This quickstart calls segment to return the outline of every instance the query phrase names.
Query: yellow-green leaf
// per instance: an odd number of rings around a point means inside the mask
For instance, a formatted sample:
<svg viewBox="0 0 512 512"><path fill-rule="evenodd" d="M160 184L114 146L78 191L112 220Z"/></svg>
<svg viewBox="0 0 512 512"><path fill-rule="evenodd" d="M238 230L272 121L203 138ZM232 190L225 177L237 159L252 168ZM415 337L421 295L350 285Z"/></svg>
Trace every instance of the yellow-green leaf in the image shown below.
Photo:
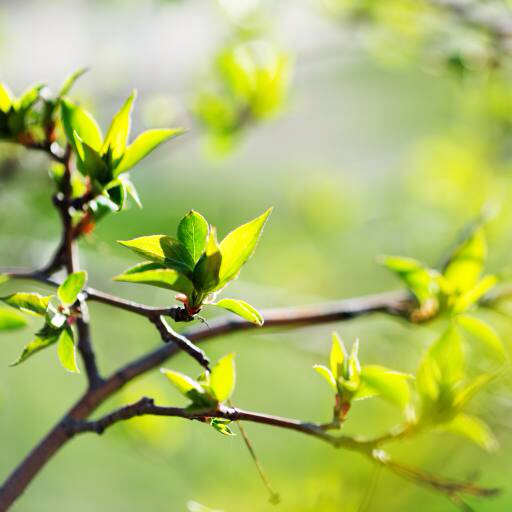
<svg viewBox="0 0 512 512"><path fill-rule="evenodd" d="M223 260L217 240L215 228L211 227L209 233L205 251L194 268L193 279L196 288L204 292L214 291L219 283L219 274L221 266Z"/></svg>
<svg viewBox="0 0 512 512"><path fill-rule="evenodd" d="M68 99L63 99L61 105L61 114L63 127L68 141L75 149L76 147L74 132L76 132L80 138L93 149L98 152L101 148L103 137L100 129L97 123L91 114L81 107L77 105Z"/></svg>
<svg viewBox="0 0 512 512"><path fill-rule="evenodd" d="M60 362L63 367L67 370L72 373L80 373L80 370L78 369L76 357L76 350L71 329L65 327L61 333L58 340L57 351Z"/></svg>
<svg viewBox="0 0 512 512"><path fill-rule="evenodd" d="M66 96L76 81L83 75L88 71L88 68L80 68L75 71L68 76L65 80L59 92L58 96L61 97Z"/></svg>
<svg viewBox="0 0 512 512"><path fill-rule="evenodd" d="M137 137L132 144L128 147L115 171L115 176L118 176L123 173L126 172L136 165L144 158L161 144L183 133L183 129L177 128L179 129L155 129L146 131Z"/></svg>
<svg viewBox="0 0 512 512"><path fill-rule="evenodd" d="M494 328L478 318L467 315L459 315L457 319L458 324L465 330L486 346L491 352L501 360L507 359L507 356L504 345L499 335Z"/></svg>
<svg viewBox="0 0 512 512"><path fill-rule="evenodd" d="M10 364L10 366L14 366L18 365L36 353L42 350L55 343L58 339L58 332L53 332L45 336L36 336L36 338L24 347L21 355L17 360Z"/></svg>
<svg viewBox="0 0 512 512"><path fill-rule="evenodd" d="M23 327L27 325L25 318L19 313L11 309L5 308L0 308L0 331L6 331L15 330Z"/></svg>
<svg viewBox="0 0 512 512"><path fill-rule="evenodd" d="M134 90L114 117L109 128L102 146L101 153L104 154L110 149L112 153L112 158L115 162L124 155L128 139L131 126L131 111L133 103L136 97L136 91Z"/></svg>
<svg viewBox="0 0 512 512"><path fill-rule="evenodd" d="M494 435L487 424L475 416L464 414L459 414L449 422L441 424L438 428L441 430L452 432L462 436L477 444L479 446L485 450L492 452L496 451L498 447L498 443Z"/></svg>
<svg viewBox="0 0 512 512"><path fill-rule="evenodd" d="M230 398L235 387L236 375L234 357L235 353L230 353L220 359L212 369L210 379L210 389L214 397L220 402L222 402Z"/></svg>
<svg viewBox="0 0 512 512"><path fill-rule="evenodd" d="M269 208L265 213L253 220L237 228L231 232L224 238L220 244L220 252L222 256L222 261L219 273L219 282L217 288L221 288L227 283L237 277L241 268L253 254L268 218L273 208Z"/></svg>
<svg viewBox="0 0 512 512"><path fill-rule="evenodd" d="M191 294L194 288L193 284L187 276L173 269L164 268L160 264L144 262L129 269L114 278L116 281L137 283L149 285L172 290L183 293L188 296Z"/></svg>
<svg viewBox="0 0 512 512"><path fill-rule="evenodd" d="M361 382L365 384L368 388L373 389L379 396L403 409L410 403L410 393L409 380L414 378L410 375L394 371L384 367L376 365L369 365L362 368L360 374Z"/></svg>
<svg viewBox="0 0 512 512"><path fill-rule="evenodd" d="M9 88L4 83L0 83L0 110L6 113L10 110L14 100L14 98Z"/></svg>
<svg viewBox="0 0 512 512"><path fill-rule="evenodd" d="M326 367L322 365L314 365L313 367L315 371L317 371L329 384L332 388L333 390L337 392L337 386L336 381L331 371Z"/></svg>
<svg viewBox="0 0 512 512"><path fill-rule="evenodd" d="M87 279L87 272L83 271L79 271L69 275L59 287L57 293L59 298L64 305L69 306L73 305L76 301L79 295L83 289L86 283Z"/></svg>
<svg viewBox="0 0 512 512"><path fill-rule="evenodd" d="M212 304L232 312L254 324L261 326L264 322L264 320L260 313L252 306L246 302L242 300L232 299L226 298Z"/></svg>
<svg viewBox="0 0 512 512"><path fill-rule="evenodd" d="M333 376L335 380L341 377L345 377L343 369L345 360L347 357L346 350L342 340L336 332L332 332L332 345L330 355L330 369Z"/></svg>
<svg viewBox="0 0 512 512"><path fill-rule="evenodd" d="M51 296L42 296L36 293L32 293L18 292L2 298L0 300L14 308L24 312L32 314L36 316L45 316Z"/></svg>

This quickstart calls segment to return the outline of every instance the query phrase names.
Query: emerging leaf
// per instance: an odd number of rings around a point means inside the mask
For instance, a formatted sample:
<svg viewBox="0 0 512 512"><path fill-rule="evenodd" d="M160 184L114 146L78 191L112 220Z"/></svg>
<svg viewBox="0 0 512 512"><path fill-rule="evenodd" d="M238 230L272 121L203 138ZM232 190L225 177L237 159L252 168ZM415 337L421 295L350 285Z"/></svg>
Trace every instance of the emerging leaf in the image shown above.
<svg viewBox="0 0 512 512"><path fill-rule="evenodd" d="M465 330L486 346L499 360L503 360L507 358L507 353L500 337L494 328L478 318L467 315L459 315L457 319L458 324Z"/></svg>
<svg viewBox="0 0 512 512"><path fill-rule="evenodd" d="M187 250L191 257L192 261L196 264L205 250L209 231L209 227L207 222L203 216L193 210L192 210L179 222L177 234L179 240Z"/></svg>
<svg viewBox="0 0 512 512"><path fill-rule="evenodd" d="M0 331L6 331L15 330L23 327L27 325L25 318L19 313L11 309L5 308L0 308Z"/></svg>
<svg viewBox="0 0 512 512"><path fill-rule="evenodd" d="M114 277L114 280L119 281L146 284L172 290L188 295L192 293L193 289L193 284L185 275L175 270L164 268L160 264L144 262L129 269L122 274Z"/></svg>
<svg viewBox="0 0 512 512"><path fill-rule="evenodd" d="M361 381L369 388L374 390L378 395L403 409L410 403L410 390L408 381L413 378L411 375L393 371L385 367L374 365L363 367L360 374Z"/></svg>
<svg viewBox="0 0 512 512"><path fill-rule="evenodd" d="M100 151L103 139L101 131L98 125L90 113L67 99L63 99L61 105L61 114L63 127L68 141L76 151L76 146L74 133L76 132L80 138L93 149L98 152Z"/></svg>
<svg viewBox="0 0 512 512"><path fill-rule="evenodd" d="M14 101L14 97L7 85L3 83L0 83L0 111L7 113L10 109Z"/></svg>
<svg viewBox="0 0 512 512"><path fill-rule="evenodd" d="M475 286L482 272L487 255L487 246L484 232L482 228L478 227L471 234L468 239L461 243L454 252L445 268L444 275L451 284L455 290L462 293L467 291Z"/></svg>
<svg viewBox="0 0 512 512"><path fill-rule="evenodd" d="M198 382L184 374L175 371L162 368L161 371L166 376L179 392L188 398L194 406L201 407L207 407L212 405L211 401L205 391L205 390Z"/></svg>
<svg viewBox="0 0 512 512"><path fill-rule="evenodd" d="M326 367L322 365L314 365L313 367L329 384L336 393L337 391L337 384L335 379L331 371Z"/></svg>
<svg viewBox="0 0 512 512"><path fill-rule="evenodd" d="M38 316L44 316L46 313L51 297L51 296L44 297L36 293L30 293L20 292L1 298L0 300L18 310Z"/></svg>
<svg viewBox="0 0 512 512"><path fill-rule="evenodd" d="M272 211L270 207L265 213L253 220L237 228L227 235L222 241L220 245L220 252L222 255L222 262L219 274L219 282L216 289L221 288L230 281L237 277L241 268L253 254L268 218Z"/></svg>
<svg viewBox="0 0 512 512"><path fill-rule="evenodd" d="M101 153L104 154L109 150L111 151L112 159L114 162L120 158L122 158L125 152L131 126L131 112L133 103L136 97L136 91L134 90L113 119L106 135L101 149Z"/></svg>
<svg viewBox="0 0 512 512"><path fill-rule="evenodd" d="M128 147L115 171L115 177L127 171L136 165L144 158L161 144L183 133L183 129L177 128L179 129L155 129L147 131L138 136L132 144Z"/></svg>
<svg viewBox="0 0 512 512"><path fill-rule="evenodd" d="M232 299L226 298L212 304L232 312L254 324L262 326L264 322L264 320L260 313L252 306L246 302L242 300Z"/></svg>
<svg viewBox="0 0 512 512"><path fill-rule="evenodd" d="M235 435L229 427L230 420L227 420L219 418L212 418L210 421L210 425L221 434L229 436L235 436Z"/></svg>
<svg viewBox="0 0 512 512"><path fill-rule="evenodd" d="M332 345L330 355L330 370L333 377L335 381L341 377L345 377L344 364L347 358L346 350L342 340L336 332L332 332Z"/></svg>
<svg viewBox="0 0 512 512"><path fill-rule="evenodd" d="M87 279L87 273L83 271L71 273L59 287L57 293L59 298L64 305L69 306L73 305L76 301L79 295L83 289L86 283Z"/></svg>
<svg viewBox="0 0 512 512"><path fill-rule="evenodd" d="M439 429L455 433L464 437L475 443L485 450L492 452L496 451L498 447L498 442L487 424L475 416L464 414L459 414L449 422L440 425Z"/></svg>
<svg viewBox="0 0 512 512"><path fill-rule="evenodd" d="M63 367L70 372L75 373L81 373L77 365L75 343L74 345L73 335L71 329L65 327L62 331L59 337L58 342L57 351L59 359Z"/></svg>
<svg viewBox="0 0 512 512"><path fill-rule="evenodd" d="M34 340L25 346L19 358L9 366L14 366L18 365L36 353L40 351L57 342L60 332L47 327L45 327L39 332Z"/></svg>
<svg viewBox="0 0 512 512"><path fill-rule="evenodd" d="M217 240L216 235L216 230L212 227L209 232L208 240L205 251L199 260L194 270L193 279L195 287L203 293L206 293L214 290L219 283L219 274L223 260Z"/></svg>
<svg viewBox="0 0 512 512"><path fill-rule="evenodd" d="M79 68L79 69L70 74L65 80L59 92L58 97L60 98L68 94L68 93L78 79L88 71L88 68Z"/></svg>
<svg viewBox="0 0 512 512"><path fill-rule="evenodd" d="M214 398L220 402L222 402L230 398L235 386L236 376L234 358L235 353L230 353L220 359L212 369L210 379L210 389Z"/></svg>
<svg viewBox="0 0 512 512"><path fill-rule="evenodd" d="M439 370L439 375L443 384L450 385L454 385L463 379L465 367L465 360L461 335L455 326L450 326L436 342L432 346L429 351L431 357Z"/></svg>

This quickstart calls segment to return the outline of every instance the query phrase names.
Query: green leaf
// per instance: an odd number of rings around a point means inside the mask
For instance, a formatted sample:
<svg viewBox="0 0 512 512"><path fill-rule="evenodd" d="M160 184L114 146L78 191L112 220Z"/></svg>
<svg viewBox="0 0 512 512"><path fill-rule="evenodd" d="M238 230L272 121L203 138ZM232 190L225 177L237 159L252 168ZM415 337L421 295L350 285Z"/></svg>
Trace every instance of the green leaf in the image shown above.
<svg viewBox="0 0 512 512"><path fill-rule="evenodd" d="M198 261L205 250L209 231L209 227L207 222L202 215L192 209L189 213L182 218L178 226L177 235L179 240L187 250L191 257L195 265Z"/></svg>
<svg viewBox="0 0 512 512"><path fill-rule="evenodd" d="M214 398L220 402L222 402L230 398L235 387L236 375L234 359L235 353L230 353L220 359L212 369L210 377L210 389Z"/></svg>
<svg viewBox="0 0 512 512"><path fill-rule="evenodd" d="M331 371L326 367L322 365L314 365L313 367L329 384L336 393L337 391L337 384L335 379Z"/></svg>
<svg viewBox="0 0 512 512"><path fill-rule="evenodd" d="M6 331L15 330L23 327L27 325L25 318L19 313L10 309L4 308L0 308L0 331Z"/></svg>
<svg viewBox="0 0 512 512"><path fill-rule="evenodd" d="M5 274L0 274L0 285L1 285L9 281L10 278L9 275Z"/></svg>
<svg viewBox="0 0 512 512"><path fill-rule="evenodd" d="M475 286L482 272L487 255L487 246L483 228L479 227L473 231L468 239L458 246L450 258L444 272L446 278L457 292L465 292Z"/></svg>
<svg viewBox="0 0 512 512"><path fill-rule="evenodd" d="M454 308L455 312L464 312L478 301L498 283L498 278L492 274L484 277L473 287L458 297L455 303Z"/></svg>
<svg viewBox="0 0 512 512"><path fill-rule="evenodd" d="M458 324L466 331L472 335L486 346L498 359L503 360L507 358L507 354L503 343L500 337L493 327L478 318L467 315L459 315L457 319Z"/></svg>
<svg viewBox="0 0 512 512"><path fill-rule="evenodd" d="M62 97L68 94L68 93L78 79L88 71L88 68L80 68L75 71L68 76L65 80L59 92L58 97Z"/></svg>
<svg viewBox="0 0 512 512"><path fill-rule="evenodd" d="M362 368L360 374L361 382L374 391L384 399L398 406L403 409L410 403L410 389L408 381L414 377L410 375L394 371L384 367L376 365L369 365Z"/></svg>
<svg viewBox="0 0 512 512"><path fill-rule="evenodd" d="M18 110L24 113L33 106L35 102L39 99L39 95L41 91L45 86L45 84L39 83L28 88L22 94L13 104L16 110Z"/></svg>
<svg viewBox="0 0 512 512"><path fill-rule="evenodd" d="M219 282L219 274L223 260L217 240L216 235L216 230L212 227L209 232L208 240L204 254L201 257L195 267L193 275L193 281L197 289L203 292L209 292L215 290Z"/></svg>
<svg viewBox="0 0 512 512"><path fill-rule="evenodd" d="M0 111L7 113L10 109L13 103L14 98L9 88L4 83L0 83Z"/></svg>
<svg viewBox="0 0 512 512"><path fill-rule="evenodd" d="M128 248L134 252L154 262L181 272L190 272L194 269L194 264L187 250L182 243L175 239L164 235L153 235L149 236L145 236L125 241L117 241L122 245Z"/></svg>
<svg viewBox="0 0 512 512"><path fill-rule="evenodd" d="M115 171L115 177L127 171L136 165L144 158L160 145L165 142L183 133L184 129L155 129L147 131L138 136L132 144L128 147Z"/></svg>
<svg viewBox="0 0 512 512"><path fill-rule="evenodd" d="M71 273L59 287L57 293L59 298L64 305L69 306L73 305L76 301L79 295L83 289L86 283L87 279L87 272L83 271Z"/></svg>
<svg viewBox="0 0 512 512"><path fill-rule="evenodd" d="M60 332L45 326L37 335L35 339L25 346L20 356L17 360L10 364L10 366L14 366L18 365L36 353L40 351L57 342Z"/></svg>
<svg viewBox="0 0 512 512"><path fill-rule="evenodd" d="M384 265L398 276L415 296L421 305L436 295L439 289L437 281L437 273L424 265L420 262L411 258L391 256L384 256L381 260Z"/></svg>
<svg viewBox="0 0 512 512"><path fill-rule="evenodd" d="M144 262L133 267L127 270L122 274L113 278L117 281L137 283L150 285L183 293L188 296L191 294L194 288L193 283L183 274L175 270L164 268L160 264Z"/></svg>
<svg viewBox="0 0 512 512"><path fill-rule="evenodd" d="M169 380L179 392L185 396L196 406L203 406L207 407L213 404L207 395L204 388L196 381L186 375L179 372L163 368L160 370Z"/></svg>
<svg viewBox="0 0 512 512"><path fill-rule="evenodd" d="M235 435L229 427L230 420L227 420L219 418L212 418L210 421L210 425L221 434L229 436L235 436Z"/></svg>
<svg viewBox="0 0 512 512"><path fill-rule="evenodd" d="M347 358L346 349L341 339L337 333L333 331L332 336L332 345L330 355L330 371L333 376L335 381L341 377L345 377L344 364Z"/></svg>
<svg viewBox="0 0 512 512"><path fill-rule="evenodd" d="M461 410L468 404L470 400L491 382L497 378L498 372L492 373L484 373L479 375L463 388L458 390L454 399L453 404L454 408Z"/></svg>
<svg viewBox="0 0 512 512"><path fill-rule="evenodd" d="M426 353L418 369L416 376L416 388L423 401L430 402L436 402L440 393L439 383L441 379L440 371L436 363L432 359L429 352Z"/></svg>
<svg viewBox="0 0 512 512"><path fill-rule="evenodd" d="M107 165L98 152L85 142L81 138L75 130L74 135L74 139L77 156L77 167L84 176L89 176L94 182L96 181L103 185L110 181L110 171Z"/></svg>
<svg viewBox="0 0 512 512"><path fill-rule="evenodd" d="M475 416L464 414L459 414L449 422L440 425L439 429L455 433L464 437L475 443L482 448L490 452L496 451L498 447L498 443L494 435L487 424Z"/></svg>
<svg viewBox="0 0 512 512"><path fill-rule="evenodd" d="M226 298L212 304L218 307L225 309L259 326L263 326L264 320L260 313L252 306L246 302L242 300L232 299Z"/></svg>
<svg viewBox="0 0 512 512"><path fill-rule="evenodd" d="M441 382L447 385L454 385L463 379L465 367L465 360L461 335L456 326L450 326L436 342L430 347L430 356L437 366L440 373Z"/></svg>
<svg viewBox="0 0 512 512"><path fill-rule="evenodd" d="M237 277L241 268L253 254L268 218L272 211L270 207L265 213L253 220L237 228L231 232L224 238L220 244L220 252L222 256L222 261L219 273L219 282L216 288L221 288L230 281Z"/></svg>
<svg viewBox="0 0 512 512"><path fill-rule="evenodd" d="M76 351L72 332L70 328L64 328L59 337L58 342L57 351L60 362L63 367L70 372L75 373L80 373L80 370L78 369L76 357Z"/></svg>
<svg viewBox="0 0 512 512"><path fill-rule="evenodd" d="M51 296L44 297L36 293L29 293L21 292L19 293L15 293L0 299L1 300L12 307L27 313L33 314L37 316L45 316Z"/></svg>
<svg viewBox="0 0 512 512"><path fill-rule="evenodd" d="M67 99L63 99L61 105L61 113L63 128L68 141L76 151L76 146L74 133L76 132L80 138L82 140L98 153L101 147L103 138L99 127L92 115L84 109Z"/></svg>
<svg viewBox="0 0 512 512"><path fill-rule="evenodd" d="M112 122L106 135L102 146L101 153L104 154L110 149L111 151L113 162L123 157L128 139L131 125L131 112L133 103L136 97L136 92L134 89L131 94L118 112L113 118Z"/></svg>

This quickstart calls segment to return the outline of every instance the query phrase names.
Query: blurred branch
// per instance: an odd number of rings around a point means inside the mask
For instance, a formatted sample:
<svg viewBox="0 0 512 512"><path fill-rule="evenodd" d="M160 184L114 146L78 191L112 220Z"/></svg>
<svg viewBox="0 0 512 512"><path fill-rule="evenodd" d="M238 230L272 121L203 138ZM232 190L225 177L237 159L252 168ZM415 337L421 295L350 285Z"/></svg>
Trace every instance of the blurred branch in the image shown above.
<svg viewBox="0 0 512 512"><path fill-rule="evenodd" d="M379 449L383 442L393 440L395 436L384 436L379 438L366 440L344 435L333 435L326 432L320 425L282 417L247 411L233 407L219 405L217 409L194 410L172 407L163 407L155 405L154 400L146 397L133 404L123 407L108 414L97 420L76 422L72 421L67 425L68 435L73 436L81 433L90 432L101 434L107 429L119 422L128 420L135 417L147 415L183 418L207 423L213 418L220 418L232 421L246 421L294 431L322 440L335 448L343 448L361 453L375 462L382 465L397 474L419 485L424 485L444 494L459 505L465 504L459 495L468 495L480 497L490 497L495 496L499 493L499 489L482 487L472 482L462 482L449 479L400 464L391 460L388 455Z"/></svg>

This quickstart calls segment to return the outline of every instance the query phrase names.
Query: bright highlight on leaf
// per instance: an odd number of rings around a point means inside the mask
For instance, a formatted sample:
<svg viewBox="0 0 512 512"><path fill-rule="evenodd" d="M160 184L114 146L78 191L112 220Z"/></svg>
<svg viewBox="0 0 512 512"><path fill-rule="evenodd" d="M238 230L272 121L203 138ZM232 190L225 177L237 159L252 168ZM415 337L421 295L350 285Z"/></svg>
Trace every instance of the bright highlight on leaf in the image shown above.
<svg viewBox="0 0 512 512"><path fill-rule="evenodd" d="M230 353L220 359L212 369L210 379L210 388L213 395L220 403L230 398L235 386L236 376L235 372L234 353Z"/></svg>
<svg viewBox="0 0 512 512"><path fill-rule="evenodd" d="M224 299L212 304L232 312L252 323L262 327L264 320L260 313L252 306L246 302L242 300L232 299Z"/></svg>
<svg viewBox="0 0 512 512"><path fill-rule="evenodd" d="M10 306L23 312L32 314L36 316L45 316L51 297L49 296L44 297L36 293L29 293L21 292L19 293L15 293L0 299L2 301Z"/></svg>
<svg viewBox="0 0 512 512"><path fill-rule="evenodd" d="M151 235L118 242L122 245L150 261L131 268L115 278L119 281L136 282L180 291L186 298L181 298L190 317L196 315L204 304L211 304L228 310L258 325L262 325L263 319L258 311L245 301L234 299L225 299L214 302L216 293L239 275L241 268L253 254L271 210L270 208L262 215L229 233L219 245L217 241L216 232L199 213L192 210L179 222L176 239L166 235Z"/></svg>
<svg viewBox="0 0 512 512"><path fill-rule="evenodd" d="M62 303L66 306L70 306L74 304L85 286L87 279L87 273L83 271L71 273L59 287L57 291L58 296Z"/></svg>

